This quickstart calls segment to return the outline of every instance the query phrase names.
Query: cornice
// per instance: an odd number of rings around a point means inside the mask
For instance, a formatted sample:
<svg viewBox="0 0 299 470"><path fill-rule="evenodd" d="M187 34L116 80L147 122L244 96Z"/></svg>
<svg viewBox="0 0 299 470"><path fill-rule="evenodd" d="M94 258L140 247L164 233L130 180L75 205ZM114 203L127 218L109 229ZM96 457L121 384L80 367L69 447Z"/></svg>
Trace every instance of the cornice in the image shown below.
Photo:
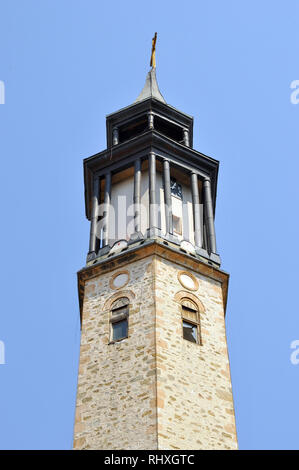
<svg viewBox="0 0 299 470"><path fill-rule="evenodd" d="M193 258L192 256L184 254L169 246L167 246L154 239L147 242L143 245L137 247L130 250L99 261L94 265L85 267L77 273L78 281L78 287L80 310L81 318L82 313L85 285L86 281L90 280L100 275L106 274L116 269L121 269L136 261L152 256L156 256L175 263L181 266L185 269L188 268L193 271L221 283L223 297L224 313L226 310L229 274L224 271Z"/></svg>

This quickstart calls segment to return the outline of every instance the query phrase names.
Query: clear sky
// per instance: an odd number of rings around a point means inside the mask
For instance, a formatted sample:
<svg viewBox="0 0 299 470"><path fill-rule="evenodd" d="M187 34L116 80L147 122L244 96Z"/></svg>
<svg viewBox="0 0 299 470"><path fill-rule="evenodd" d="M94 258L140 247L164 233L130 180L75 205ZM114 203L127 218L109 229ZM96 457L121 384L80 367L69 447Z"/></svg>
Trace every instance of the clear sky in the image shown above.
<svg viewBox="0 0 299 470"><path fill-rule="evenodd" d="M298 275L298 242L299 106L291 103L291 82L299 79L298 53L299 45L299 1L257 0L204 0L122 1L105 2L98 0L0 0L0 79L5 85L5 105L0 105L1 205L1 295L0 340L5 343L6 363L0 366L0 449L71 449L80 334L76 273L85 263L89 236L89 223L85 220L82 159L106 148L105 115L132 103L141 90L148 70L152 35L157 31L157 75L160 88L167 102L194 117L194 147L220 161L216 221L217 242L223 268L231 274L227 312L227 330L240 449L298 449L299 404L298 399L299 367L290 363L290 343L299 338Z"/></svg>

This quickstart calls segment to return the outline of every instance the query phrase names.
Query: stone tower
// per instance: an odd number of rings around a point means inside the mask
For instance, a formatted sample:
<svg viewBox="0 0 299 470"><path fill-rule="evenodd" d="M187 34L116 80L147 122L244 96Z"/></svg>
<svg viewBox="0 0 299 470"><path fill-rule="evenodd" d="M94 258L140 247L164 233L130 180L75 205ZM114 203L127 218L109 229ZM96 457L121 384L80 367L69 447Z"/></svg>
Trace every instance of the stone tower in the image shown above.
<svg viewBox="0 0 299 470"><path fill-rule="evenodd" d="M78 272L78 282L82 329L74 440L74 449L237 449L234 409L225 328L225 312L229 275L220 269L220 259L217 253L214 221L218 167L220 162L193 149L193 118L166 103L158 88L155 68L151 68L141 93L133 104L107 116L107 149L84 160L84 171L86 215L91 224L89 249L86 266Z"/></svg>

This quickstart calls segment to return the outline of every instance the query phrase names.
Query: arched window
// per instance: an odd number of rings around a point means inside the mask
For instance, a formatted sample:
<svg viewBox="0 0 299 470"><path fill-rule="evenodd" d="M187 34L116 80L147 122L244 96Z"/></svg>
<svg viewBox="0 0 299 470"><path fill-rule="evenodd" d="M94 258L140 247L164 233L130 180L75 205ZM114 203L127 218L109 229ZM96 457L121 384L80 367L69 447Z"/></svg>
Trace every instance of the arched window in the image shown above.
<svg viewBox="0 0 299 470"><path fill-rule="evenodd" d="M194 343L201 344L200 318L200 313L199 315L198 306L194 302L187 298L183 298L181 301L182 325L183 333L183 338L189 341Z"/></svg>
<svg viewBox="0 0 299 470"><path fill-rule="evenodd" d="M128 337L128 329L129 307L129 299L126 297L122 297L113 302L111 307L110 322L110 341L113 342L119 341L123 339Z"/></svg>

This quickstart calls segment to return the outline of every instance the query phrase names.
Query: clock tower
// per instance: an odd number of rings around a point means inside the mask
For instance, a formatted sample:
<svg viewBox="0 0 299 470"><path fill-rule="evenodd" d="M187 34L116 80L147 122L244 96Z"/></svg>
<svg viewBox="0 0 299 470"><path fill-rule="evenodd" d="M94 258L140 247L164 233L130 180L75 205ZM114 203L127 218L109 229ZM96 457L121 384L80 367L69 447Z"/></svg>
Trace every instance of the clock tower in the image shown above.
<svg viewBox="0 0 299 470"><path fill-rule="evenodd" d="M193 118L166 103L158 88L154 59L153 66L146 78L145 86L134 103L106 117L107 149L84 160L84 173L86 216L90 223L90 238L86 266L78 272L78 283L82 330L74 439L74 449L237 449L234 409L225 328L225 313L229 275L221 270L214 225L218 168L220 162L193 149Z"/></svg>

